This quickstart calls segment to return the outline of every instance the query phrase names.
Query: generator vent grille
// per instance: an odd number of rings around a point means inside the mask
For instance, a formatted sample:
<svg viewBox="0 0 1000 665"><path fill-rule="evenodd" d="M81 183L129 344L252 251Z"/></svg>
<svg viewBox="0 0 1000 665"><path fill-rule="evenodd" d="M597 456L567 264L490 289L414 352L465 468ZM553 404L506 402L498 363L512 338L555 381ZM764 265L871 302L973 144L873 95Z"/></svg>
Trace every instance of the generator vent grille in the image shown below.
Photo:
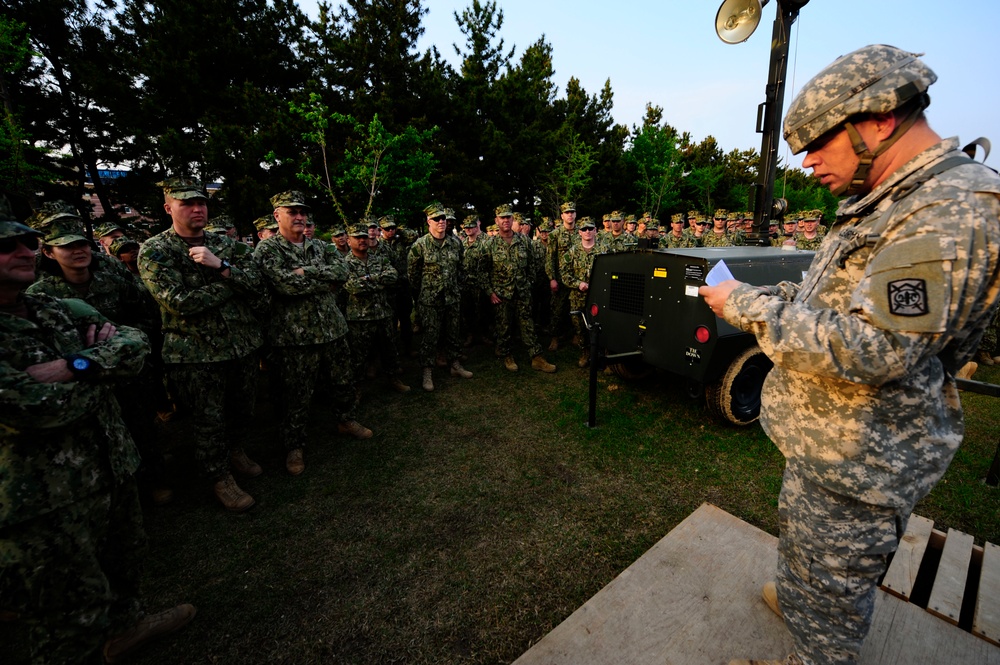
<svg viewBox="0 0 1000 665"><path fill-rule="evenodd" d="M609 297L609 307L613 311L642 317L644 309L643 305L645 286L645 280L643 274L629 273L612 273L610 282Z"/></svg>

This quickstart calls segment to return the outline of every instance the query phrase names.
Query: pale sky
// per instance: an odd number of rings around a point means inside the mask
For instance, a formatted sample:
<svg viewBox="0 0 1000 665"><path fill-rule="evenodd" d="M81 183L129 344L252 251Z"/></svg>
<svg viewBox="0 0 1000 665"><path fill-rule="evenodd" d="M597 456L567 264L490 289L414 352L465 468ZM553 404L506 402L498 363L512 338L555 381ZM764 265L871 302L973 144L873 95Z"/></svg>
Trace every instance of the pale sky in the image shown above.
<svg viewBox="0 0 1000 665"><path fill-rule="evenodd" d="M761 147L761 136L755 132L757 106L764 101L776 0L765 6L759 28L744 44L726 45L715 34L714 22L721 0L635 0L555 2L551 0L499 0L505 19L500 35L508 49L515 45L515 63L525 48L542 36L553 46L555 82L562 97L568 77L576 76L590 95L598 93L609 77L614 95L614 120L629 127L641 122L647 101L662 107L665 121L698 141L713 134L723 151ZM932 102L927 112L932 127L944 137L957 135L964 143L982 135L992 140L995 150L986 162L995 167L1000 163L1000 74L997 67L1000 36L1000 2L993 0L813 0L802 9L792 29L784 111L801 85L839 56L871 43L883 43L924 54L923 60L939 77L929 91ZM422 54L432 43L457 68L459 60L452 45L466 46L453 15L471 5L471 0L423 0L425 35L416 46ZM790 155L783 143L779 155L783 161L799 167L802 158ZM304 10L315 15L313 0L299 0Z"/></svg>

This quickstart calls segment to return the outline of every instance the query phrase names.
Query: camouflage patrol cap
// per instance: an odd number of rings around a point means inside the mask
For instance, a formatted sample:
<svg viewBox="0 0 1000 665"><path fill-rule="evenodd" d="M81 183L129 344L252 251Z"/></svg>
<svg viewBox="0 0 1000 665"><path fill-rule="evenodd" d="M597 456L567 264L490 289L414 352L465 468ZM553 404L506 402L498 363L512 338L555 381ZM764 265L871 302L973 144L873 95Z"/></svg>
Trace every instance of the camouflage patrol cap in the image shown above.
<svg viewBox="0 0 1000 665"><path fill-rule="evenodd" d="M728 221L738 221L742 219L741 213L733 211L729 213L724 217ZM716 218L719 218L718 211L716 214Z"/></svg>
<svg viewBox="0 0 1000 665"><path fill-rule="evenodd" d="M227 231L235 226L232 218L230 215L224 214L210 219L208 223L204 228L205 231L217 233L226 233ZM95 237L98 233L95 229Z"/></svg>
<svg viewBox="0 0 1000 665"><path fill-rule="evenodd" d="M560 209L560 213L572 212L576 212L576 203L572 201L568 201L561 204Z"/></svg>
<svg viewBox="0 0 1000 665"><path fill-rule="evenodd" d="M273 208L286 207L296 207L311 208L306 201L306 196L302 191L294 190L288 190L270 197L270 202Z"/></svg>
<svg viewBox="0 0 1000 665"><path fill-rule="evenodd" d="M490 232L499 232L499 228L496 224L492 224L487 227L487 231Z"/></svg>
<svg viewBox="0 0 1000 665"><path fill-rule="evenodd" d="M479 217L478 214L471 214L464 219L462 223L462 228L472 228L476 226L479 221Z"/></svg>
<svg viewBox="0 0 1000 665"><path fill-rule="evenodd" d="M827 132L839 126L856 114L890 112L916 97L924 95L923 107L930 103L925 94L929 86L937 80L937 76L918 57L923 54L910 53L888 45L870 45L841 57L824 69L803 86L791 104L784 121L783 135L795 155L801 152L811 143Z"/></svg>
<svg viewBox="0 0 1000 665"><path fill-rule="evenodd" d="M42 235L40 231L16 220L10 206L9 201L6 196L0 195L0 239L17 237L29 235L38 236Z"/></svg>
<svg viewBox="0 0 1000 665"><path fill-rule="evenodd" d="M274 230L278 230L278 223L273 215L263 215L255 220L254 223L255 228L259 231L267 229Z"/></svg>
<svg viewBox="0 0 1000 665"><path fill-rule="evenodd" d="M576 226L577 230L595 229L596 225L594 221L588 216L586 216L577 221Z"/></svg>
<svg viewBox="0 0 1000 665"><path fill-rule="evenodd" d="M165 194L175 199L182 200L196 198L201 198L208 199L208 196L201 182L191 177L177 176L179 177L172 177L156 183L156 185L162 188Z"/></svg>
<svg viewBox="0 0 1000 665"><path fill-rule="evenodd" d="M727 210L722 208L719 208L714 211L713 218L718 219L727 219L728 215L729 214Z"/></svg>
<svg viewBox="0 0 1000 665"><path fill-rule="evenodd" d="M346 234L346 230L344 226L340 225L337 225L331 228L331 237L334 237Z"/></svg>
<svg viewBox="0 0 1000 665"><path fill-rule="evenodd" d="M89 241L85 233L84 227L81 219L77 217L60 217L43 225L40 229L44 234L42 240L43 243L50 246L61 246L80 241Z"/></svg>
<svg viewBox="0 0 1000 665"><path fill-rule="evenodd" d="M393 215L385 215L379 219L379 226L383 229L395 229L397 226Z"/></svg>
<svg viewBox="0 0 1000 665"><path fill-rule="evenodd" d="M683 224L685 221L684 215L681 213L676 213L671 216L671 223L679 223Z"/></svg>
<svg viewBox="0 0 1000 665"><path fill-rule="evenodd" d="M801 213L803 221L820 221L822 218L822 211L818 209L813 209L809 210L806 210Z"/></svg>
<svg viewBox="0 0 1000 665"><path fill-rule="evenodd" d="M119 225L110 222L105 222L95 227L93 231L94 238L101 238L110 234L117 230L124 232Z"/></svg>
<svg viewBox="0 0 1000 665"><path fill-rule="evenodd" d="M524 222L524 216L522 213L518 212L514 212L513 217L515 222L519 224Z"/></svg>
<svg viewBox="0 0 1000 665"><path fill-rule="evenodd" d="M347 234L351 237L369 237L368 229L369 227L366 220L362 219L359 223L349 225L347 229Z"/></svg>
<svg viewBox="0 0 1000 665"><path fill-rule="evenodd" d="M547 233L553 231L555 227L551 219L547 217L543 217L541 222L538 228L538 231Z"/></svg>
<svg viewBox="0 0 1000 665"><path fill-rule="evenodd" d="M109 253L118 258L122 253L131 249L136 250L139 248L139 244L126 236L120 236L111 242L108 249Z"/></svg>
<svg viewBox="0 0 1000 665"><path fill-rule="evenodd" d="M439 202L435 201L425 207L423 211L428 219L434 218L440 216L446 216L446 208Z"/></svg>
<svg viewBox="0 0 1000 665"><path fill-rule="evenodd" d="M636 220L635 215L631 214L625 216L624 221L627 225L627 223L632 223L636 222Z"/></svg>
<svg viewBox="0 0 1000 665"><path fill-rule="evenodd" d="M652 218L647 221L646 226L646 230L651 230L660 231L659 220L655 218Z"/></svg>
<svg viewBox="0 0 1000 665"><path fill-rule="evenodd" d="M513 209L511 204L501 204L495 208L495 217L514 217Z"/></svg>
<svg viewBox="0 0 1000 665"><path fill-rule="evenodd" d="M445 208L445 213L446 219L451 220L455 220L456 218L455 214L454 209L450 208Z"/></svg>
<svg viewBox="0 0 1000 665"><path fill-rule="evenodd" d="M618 210L613 210L609 215L609 221L624 221L624 213Z"/></svg>
<svg viewBox="0 0 1000 665"><path fill-rule="evenodd" d="M365 224L368 229L375 228L379 228L379 223L377 219L371 216L365 216L360 219L359 222Z"/></svg>
<svg viewBox="0 0 1000 665"><path fill-rule="evenodd" d="M700 214L699 211L695 210L692 210L688 211L687 216L689 220L698 218Z"/></svg>

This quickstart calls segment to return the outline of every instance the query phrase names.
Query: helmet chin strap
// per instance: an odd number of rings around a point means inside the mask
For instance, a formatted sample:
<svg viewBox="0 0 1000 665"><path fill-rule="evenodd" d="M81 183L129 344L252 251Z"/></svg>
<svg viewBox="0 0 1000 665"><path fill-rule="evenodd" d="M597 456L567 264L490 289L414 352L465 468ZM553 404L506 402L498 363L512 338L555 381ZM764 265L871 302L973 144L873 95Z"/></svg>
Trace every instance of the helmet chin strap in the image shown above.
<svg viewBox="0 0 1000 665"><path fill-rule="evenodd" d="M853 196L865 192L864 186L874 159L882 154L914 125L924 105L915 105L905 118L897 125L891 135L877 146L874 151L870 150L853 123L849 121L845 122L844 127L850 137L854 151L859 156L859 164L850 182L831 192L836 196Z"/></svg>

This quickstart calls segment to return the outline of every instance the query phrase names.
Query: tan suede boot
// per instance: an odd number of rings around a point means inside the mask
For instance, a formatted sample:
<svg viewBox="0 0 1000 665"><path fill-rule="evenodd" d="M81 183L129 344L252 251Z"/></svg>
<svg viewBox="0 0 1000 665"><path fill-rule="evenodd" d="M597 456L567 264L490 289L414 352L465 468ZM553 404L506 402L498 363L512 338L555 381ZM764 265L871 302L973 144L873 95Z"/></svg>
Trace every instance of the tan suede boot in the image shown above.
<svg viewBox="0 0 1000 665"><path fill-rule="evenodd" d="M230 511L239 513L244 512L255 505L255 501L252 497L239 487L231 474L228 473L215 482L214 487L214 492L216 496L226 509Z"/></svg>
<svg viewBox="0 0 1000 665"><path fill-rule="evenodd" d="M103 648L103 655L106 663L115 663L121 661L153 639L175 632L188 623L196 615L196 608L190 604L180 604L168 610L152 615L147 615L138 621L136 625L124 632L107 640Z"/></svg>

